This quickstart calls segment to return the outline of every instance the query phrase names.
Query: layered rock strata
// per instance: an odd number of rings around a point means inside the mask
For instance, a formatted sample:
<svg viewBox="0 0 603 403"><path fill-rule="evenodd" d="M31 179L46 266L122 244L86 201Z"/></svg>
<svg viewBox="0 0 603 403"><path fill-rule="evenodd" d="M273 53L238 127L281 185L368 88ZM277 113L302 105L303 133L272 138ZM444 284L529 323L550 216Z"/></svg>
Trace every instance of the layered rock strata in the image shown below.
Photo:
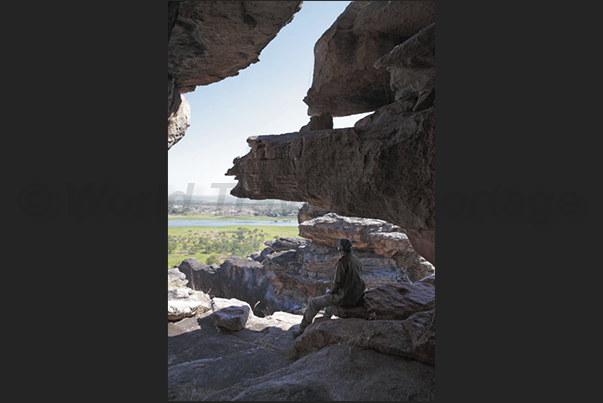
<svg viewBox="0 0 603 403"><path fill-rule="evenodd" d="M395 260L398 267L403 267L411 282L414 282L435 273L435 267L414 250L407 235L407 230L381 220L374 220L340 216L326 209L317 208L305 203L299 211L298 216L300 235L311 240L334 247L340 238L348 238L352 240L356 250L371 250L383 256L391 257ZM312 220L312 224L301 225L308 220ZM323 217L318 220L312 219Z"/></svg>
<svg viewBox="0 0 603 403"><path fill-rule="evenodd" d="M169 1L168 7L168 150L183 137L188 126L174 125L174 120L184 121L185 111L178 111L184 98L180 95L194 90L196 86L207 85L237 75L239 71L259 61L259 55L269 42L274 39L280 30L293 19L294 14L301 9L301 1L187 1L179 2ZM176 113L180 114L181 118L169 118Z"/></svg>
<svg viewBox="0 0 603 403"><path fill-rule="evenodd" d="M328 209L344 216L376 218L396 224L405 229L415 250L434 265L435 259L435 107L415 112L401 112L397 103L384 108L374 122L360 127L288 134L250 137L247 141L251 148L247 156L235 158L233 167L226 174L234 177L239 183L230 193L237 197L256 199L274 198L292 201L304 201L316 207ZM426 239L425 245L413 242L415 238Z"/></svg>
<svg viewBox="0 0 603 403"><path fill-rule="evenodd" d="M255 199L271 198L306 202L313 206L329 210L341 215L381 219L404 228L413 248L428 261L435 265L435 2L353 2L319 41L316 46L315 79L306 99L312 116L339 116L375 110L373 114L356 123L353 128L330 129L328 125L310 124L301 131L272 136L252 136L247 141L251 148L247 155L236 158L226 174L239 181L231 192L234 196ZM387 89L386 96L374 96L376 83Z"/></svg>

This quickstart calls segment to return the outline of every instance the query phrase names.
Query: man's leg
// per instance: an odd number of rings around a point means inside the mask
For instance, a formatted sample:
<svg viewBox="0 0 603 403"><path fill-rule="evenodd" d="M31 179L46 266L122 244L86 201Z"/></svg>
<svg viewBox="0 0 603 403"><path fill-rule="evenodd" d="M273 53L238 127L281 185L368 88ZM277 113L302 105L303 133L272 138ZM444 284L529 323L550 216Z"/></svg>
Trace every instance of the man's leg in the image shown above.
<svg viewBox="0 0 603 403"><path fill-rule="evenodd" d="M302 320L300 326L300 331L295 333L301 334L305 329L308 326L312 323L313 319L320 310L326 307L333 305L335 302L336 297L332 294L327 294L322 296L313 298L310 302L305 312Z"/></svg>

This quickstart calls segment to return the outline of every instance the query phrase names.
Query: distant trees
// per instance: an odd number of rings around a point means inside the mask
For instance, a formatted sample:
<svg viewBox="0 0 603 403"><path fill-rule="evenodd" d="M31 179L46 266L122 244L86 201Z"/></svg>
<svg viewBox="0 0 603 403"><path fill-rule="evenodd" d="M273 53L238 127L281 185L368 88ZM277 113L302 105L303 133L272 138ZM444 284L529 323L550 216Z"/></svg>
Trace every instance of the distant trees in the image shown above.
<svg viewBox="0 0 603 403"><path fill-rule="evenodd" d="M262 249L264 240L270 237L263 231L258 229L250 230L246 228L240 227L233 232L228 232L224 231L213 233L208 233L192 232L183 236L168 236L168 253L176 253L181 251L191 254L211 254L206 260L206 264L221 263L219 256L226 257L226 256L235 255L243 257L251 253Z"/></svg>

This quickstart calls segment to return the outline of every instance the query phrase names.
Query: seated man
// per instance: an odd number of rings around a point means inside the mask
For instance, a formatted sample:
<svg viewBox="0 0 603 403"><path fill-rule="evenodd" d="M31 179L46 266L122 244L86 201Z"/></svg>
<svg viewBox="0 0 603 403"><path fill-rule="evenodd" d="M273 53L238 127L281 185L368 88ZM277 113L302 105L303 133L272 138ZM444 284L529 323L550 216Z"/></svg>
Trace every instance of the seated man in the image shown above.
<svg viewBox="0 0 603 403"><path fill-rule="evenodd" d="M363 278L363 264L352 252L352 242L346 238L342 238L338 244L338 251L341 256L336 265L336 269L333 284L333 289L325 295L313 298L305 312L298 331L294 332L294 337L301 335L312 322L317 313L322 309L334 305L345 307L355 306L362 302L364 296L365 284Z"/></svg>

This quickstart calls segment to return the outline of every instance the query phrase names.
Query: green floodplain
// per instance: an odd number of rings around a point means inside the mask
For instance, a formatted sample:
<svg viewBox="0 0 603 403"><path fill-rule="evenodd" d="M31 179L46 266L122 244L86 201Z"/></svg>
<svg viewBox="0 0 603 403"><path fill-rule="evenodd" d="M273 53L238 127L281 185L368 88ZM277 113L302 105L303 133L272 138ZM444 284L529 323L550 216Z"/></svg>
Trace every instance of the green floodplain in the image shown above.
<svg viewBox="0 0 603 403"><path fill-rule="evenodd" d="M172 267L187 258L193 257L207 264L221 264L228 256L235 255L244 257L253 252L265 249L263 242L281 237L294 237L299 235L299 230L297 226L272 226L262 225L258 217L253 217L258 221L257 225L239 225L215 227L203 227L199 226L183 227L168 227L168 267ZM181 218L194 219L210 219L208 218L195 218L188 216ZM271 221L274 217L260 217Z"/></svg>
<svg viewBox="0 0 603 403"><path fill-rule="evenodd" d="M229 220L262 221L286 221L297 220L297 216L281 217L256 216L244 215L227 215L205 214L191 214L189 215L168 215L168 220L186 219L195 220Z"/></svg>

